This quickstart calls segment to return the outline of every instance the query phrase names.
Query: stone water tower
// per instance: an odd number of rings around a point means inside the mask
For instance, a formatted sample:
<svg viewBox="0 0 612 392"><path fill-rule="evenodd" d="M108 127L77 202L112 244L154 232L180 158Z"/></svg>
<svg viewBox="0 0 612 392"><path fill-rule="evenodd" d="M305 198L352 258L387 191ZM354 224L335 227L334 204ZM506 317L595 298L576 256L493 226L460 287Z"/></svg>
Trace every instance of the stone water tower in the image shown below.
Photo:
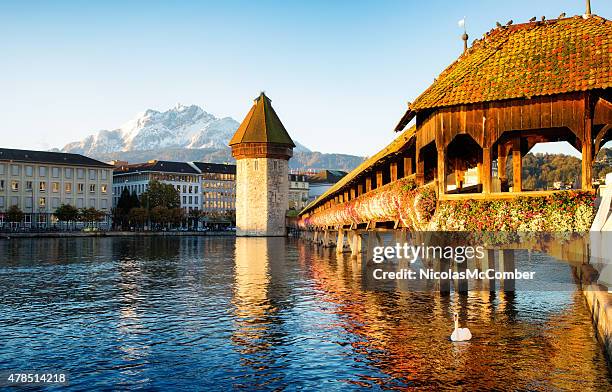
<svg viewBox="0 0 612 392"><path fill-rule="evenodd" d="M229 143L233 155L237 161L236 186L236 235L241 236L286 236L286 226L285 217L288 206L288 192L289 188L288 169L288 161L292 156L295 145L271 105L271 100L262 92L241 124Z"/></svg>

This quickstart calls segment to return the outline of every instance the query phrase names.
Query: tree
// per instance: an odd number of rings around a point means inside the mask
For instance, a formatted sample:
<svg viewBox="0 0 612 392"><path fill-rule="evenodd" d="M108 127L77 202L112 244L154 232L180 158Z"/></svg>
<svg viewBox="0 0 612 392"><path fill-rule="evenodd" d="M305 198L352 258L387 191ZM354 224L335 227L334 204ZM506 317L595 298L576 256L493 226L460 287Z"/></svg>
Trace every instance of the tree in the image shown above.
<svg viewBox="0 0 612 392"><path fill-rule="evenodd" d="M139 199L135 191L133 191L130 196L130 210L134 208L138 208L141 207L141 204Z"/></svg>
<svg viewBox="0 0 612 392"><path fill-rule="evenodd" d="M171 208L173 209L169 209L169 222L175 225L180 225L183 220L184 220L186 216L185 211L181 208Z"/></svg>
<svg viewBox="0 0 612 392"><path fill-rule="evenodd" d="M197 227L200 220L203 215L202 211L198 209L192 209L188 214L189 219L193 222L193 226Z"/></svg>
<svg viewBox="0 0 612 392"><path fill-rule="evenodd" d="M8 221L12 223L18 223L22 221L24 217L24 213L23 212L18 206L14 205L13 205L8 208L6 215Z"/></svg>
<svg viewBox="0 0 612 392"><path fill-rule="evenodd" d="M168 209L180 208L180 196L178 191L172 185L161 183L156 180L154 180L149 183L148 188L141 196L141 205L150 210L154 209L156 207L164 207Z"/></svg>
<svg viewBox="0 0 612 392"><path fill-rule="evenodd" d="M129 217L130 223L137 226L141 226L145 224L149 218L149 214L148 211L144 208L140 207L135 207L130 210Z"/></svg>
<svg viewBox="0 0 612 392"><path fill-rule="evenodd" d="M77 208L71 205L67 204L63 204L55 210L54 214L59 221L67 222L76 221L79 215L79 212Z"/></svg>
<svg viewBox="0 0 612 392"><path fill-rule="evenodd" d="M150 211L150 217L153 222L160 226L164 226L169 220L169 212L168 208L161 206L155 206L157 207L153 207Z"/></svg>
<svg viewBox="0 0 612 392"><path fill-rule="evenodd" d="M89 223L98 222L102 220L103 219L105 215L103 212L99 211L92 207L88 208L84 208L80 210L79 211L79 219L83 222Z"/></svg>
<svg viewBox="0 0 612 392"><path fill-rule="evenodd" d="M132 206L131 201L131 196L127 188L124 188L117 203L117 208L124 212L126 214L128 213Z"/></svg>

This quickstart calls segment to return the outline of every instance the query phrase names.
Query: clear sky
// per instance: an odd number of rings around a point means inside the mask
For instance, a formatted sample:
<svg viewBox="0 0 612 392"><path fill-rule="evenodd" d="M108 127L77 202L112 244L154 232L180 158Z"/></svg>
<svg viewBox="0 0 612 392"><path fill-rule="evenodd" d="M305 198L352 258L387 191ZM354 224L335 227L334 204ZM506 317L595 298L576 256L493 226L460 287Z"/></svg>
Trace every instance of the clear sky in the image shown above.
<svg viewBox="0 0 612 392"><path fill-rule="evenodd" d="M100 129L114 129L146 109L166 110L178 103L199 105L216 116L231 116L241 122L259 91L265 90L284 124L294 138L315 151L371 155L395 137L393 128L405 110L407 101L414 100L462 51L461 31L456 22L465 16L470 42L495 26L496 21L526 22L531 16L554 18L564 11L569 15L584 14L585 0L441 1L262 1L61 1L0 0L0 147L42 149L61 147L68 142L78 140ZM612 0L592 0L592 13L612 18Z"/></svg>

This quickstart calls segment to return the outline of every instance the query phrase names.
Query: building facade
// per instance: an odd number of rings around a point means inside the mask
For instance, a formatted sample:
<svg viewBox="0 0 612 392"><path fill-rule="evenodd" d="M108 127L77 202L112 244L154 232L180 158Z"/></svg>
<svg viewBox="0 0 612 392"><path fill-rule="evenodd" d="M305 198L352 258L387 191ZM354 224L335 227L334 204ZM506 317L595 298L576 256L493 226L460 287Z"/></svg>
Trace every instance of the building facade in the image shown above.
<svg viewBox="0 0 612 392"><path fill-rule="evenodd" d="M216 215L220 218L234 219L236 207L236 165L194 162L201 174L200 176L202 206L201 208L204 213Z"/></svg>
<svg viewBox="0 0 612 392"><path fill-rule="evenodd" d="M139 197L147 190L150 182L155 180L172 186L178 191L181 208L187 213L193 210L200 210L204 212L204 218L223 218L230 221L235 210L235 180L236 166L232 165L196 162L180 162L152 160L146 163L130 164L123 162L116 168L113 174L113 206L116 206L124 189L128 190L130 194L134 193Z"/></svg>
<svg viewBox="0 0 612 392"><path fill-rule="evenodd" d="M289 182L288 161L291 157L295 145L272 107L270 99L262 92L230 141L229 145L232 149L232 155L237 159L236 190L236 235L241 236L286 236L286 213L288 205Z"/></svg>
<svg viewBox="0 0 612 392"><path fill-rule="evenodd" d="M306 175L300 174L289 174L289 182L288 205L288 209L293 209L299 211L305 207L308 203L309 189L309 185L308 180Z"/></svg>
<svg viewBox="0 0 612 392"><path fill-rule="evenodd" d="M28 227L46 228L57 222L53 214L60 205L65 204L80 208L94 208L109 215L112 205L112 166L102 162L77 154L11 149L0 149L0 225L6 223L5 212L12 206L18 206L25 214L23 223ZM103 222L108 224L108 218Z"/></svg>

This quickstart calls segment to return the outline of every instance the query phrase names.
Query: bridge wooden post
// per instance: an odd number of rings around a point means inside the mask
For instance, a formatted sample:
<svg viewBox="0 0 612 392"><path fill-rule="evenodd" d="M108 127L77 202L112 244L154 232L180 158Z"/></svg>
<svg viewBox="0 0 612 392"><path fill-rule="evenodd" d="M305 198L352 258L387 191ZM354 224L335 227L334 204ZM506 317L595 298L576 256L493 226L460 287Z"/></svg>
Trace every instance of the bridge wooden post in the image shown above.
<svg viewBox="0 0 612 392"><path fill-rule="evenodd" d="M512 140L512 146L513 180L513 192L522 192L522 162L521 143L520 136L515 136Z"/></svg>
<svg viewBox="0 0 612 392"><path fill-rule="evenodd" d="M365 191L366 193L371 191L372 189L372 179L370 175L368 175L365 180Z"/></svg>
<svg viewBox="0 0 612 392"><path fill-rule="evenodd" d="M481 175L481 181L483 188L483 193L487 194L491 192L491 157L490 148L484 147L482 152L482 156L483 160L482 167L480 175Z"/></svg>
<svg viewBox="0 0 612 392"><path fill-rule="evenodd" d="M376 188L379 188L383 186L383 171L381 170L377 170L376 173Z"/></svg>
<svg viewBox="0 0 612 392"><path fill-rule="evenodd" d="M492 269L494 275L495 271L495 251L492 249L486 249L482 263L482 271L485 272L490 269ZM484 278L485 288L488 288L489 292L495 292L495 279L488 279Z"/></svg>
<svg viewBox="0 0 612 392"><path fill-rule="evenodd" d="M466 279L461 279L457 278L455 281L455 288L458 293L463 294L467 293L468 291L468 280ZM467 260L464 260L464 261L460 263L454 260L451 262L453 262L455 266L454 270L457 272L466 274L465 273L467 268L466 263L467 265Z"/></svg>
<svg viewBox="0 0 612 392"><path fill-rule="evenodd" d="M499 254L500 258L499 263L500 269L503 272L514 272L515 266L514 249L503 249L505 250L500 250ZM503 291L508 292L515 291L515 279L506 279L502 278L503 284Z"/></svg>
<svg viewBox="0 0 612 392"><path fill-rule="evenodd" d="M587 98L587 116L585 119L584 131L584 135L582 141L582 184L581 188L584 190L592 190L592 162L593 158L592 151L593 147L592 138L592 119L590 115L590 111L588 103L589 100Z"/></svg>
<svg viewBox="0 0 612 392"><path fill-rule="evenodd" d="M412 174L413 174L413 165L412 158L410 157L404 157L403 159L404 173L404 177L406 177Z"/></svg>
<svg viewBox="0 0 612 392"><path fill-rule="evenodd" d="M398 178L398 166L397 162L391 162L390 165L390 181L392 182L397 180Z"/></svg>
<svg viewBox="0 0 612 392"><path fill-rule="evenodd" d="M498 173L498 177L500 180L502 182L507 179L506 165L507 159L507 149L505 145L506 144L500 143L498 146L498 163L497 167Z"/></svg>
<svg viewBox="0 0 612 392"><path fill-rule="evenodd" d="M439 283L439 291L441 296L448 296L450 293L450 279L445 279L440 276ZM437 268L438 272L448 272L449 270L450 264L449 260L442 257L438 258L440 259L436 259Z"/></svg>
<svg viewBox="0 0 612 392"><path fill-rule="evenodd" d="M357 197L362 195L363 193L363 183L362 185L361 183L357 185Z"/></svg>
<svg viewBox="0 0 612 392"><path fill-rule="evenodd" d="M344 245L344 229L340 227L338 230L336 246L336 253L339 254L343 253Z"/></svg>
<svg viewBox="0 0 612 392"><path fill-rule="evenodd" d="M437 164L438 174L437 173L438 181L438 194L443 196L446 192L447 187L446 186L446 177L445 152L445 148L438 148L437 153L437 160L438 160Z"/></svg>
<svg viewBox="0 0 612 392"><path fill-rule="evenodd" d="M356 230L349 230L348 235L349 243L351 251L351 257L357 257L362 251L362 239L360 233Z"/></svg>

